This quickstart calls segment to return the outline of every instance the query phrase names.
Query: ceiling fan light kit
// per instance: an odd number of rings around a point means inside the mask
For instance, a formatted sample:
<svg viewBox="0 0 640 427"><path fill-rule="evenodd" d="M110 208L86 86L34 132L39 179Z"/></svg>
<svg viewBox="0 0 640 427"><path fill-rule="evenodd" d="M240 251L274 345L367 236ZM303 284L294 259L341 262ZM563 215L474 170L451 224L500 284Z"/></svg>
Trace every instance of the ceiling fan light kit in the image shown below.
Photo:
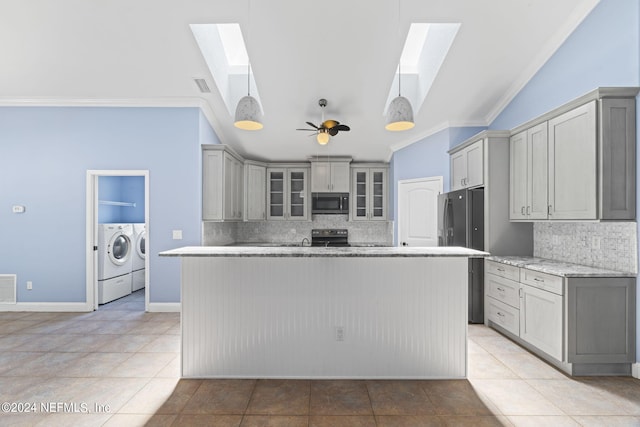
<svg viewBox="0 0 640 427"><path fill-rule="evenodd" d="M335 120L330 119L326 120L324 118L324 109L327 104L327 99L319 99L318 104L322 109L322 121L320 127L310 122L305 123L313 128L311 129L297 129L295 130L310 131L315 132L317 142L321 145L326 145L330 141L330 137L337 135L339 131L348 131L350 130L349 126L342 124Z"/></svg>
<svg viewBox="0 0 640 427"><path fill-rule="evenodd" d="M329 142L330 138L330 136L327 130L321 130L323 131L319 131L317 135L317 142L321 145L325 145Z"/></svg>

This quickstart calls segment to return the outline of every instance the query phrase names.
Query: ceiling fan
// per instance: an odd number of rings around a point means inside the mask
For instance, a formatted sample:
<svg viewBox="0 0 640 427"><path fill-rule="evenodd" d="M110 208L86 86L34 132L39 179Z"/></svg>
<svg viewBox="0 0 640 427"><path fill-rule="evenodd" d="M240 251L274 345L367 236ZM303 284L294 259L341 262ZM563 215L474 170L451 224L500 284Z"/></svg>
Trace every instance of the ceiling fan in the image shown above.
<svg viewBox="0 0 640 427"><path fill-rule="evenodd" d="M308 121L305 123L314 129L297 129L295 130L308 131L312 131L317 137L317 142L322 145L328 144L331 136L337 135L339 131L349 131L350 129L348 125L341 124L337 121L331 119L325 120L324 117L324 109L327 104L327 99L321 99L317 102L322 109L322 123L318 126Z"/></svg>

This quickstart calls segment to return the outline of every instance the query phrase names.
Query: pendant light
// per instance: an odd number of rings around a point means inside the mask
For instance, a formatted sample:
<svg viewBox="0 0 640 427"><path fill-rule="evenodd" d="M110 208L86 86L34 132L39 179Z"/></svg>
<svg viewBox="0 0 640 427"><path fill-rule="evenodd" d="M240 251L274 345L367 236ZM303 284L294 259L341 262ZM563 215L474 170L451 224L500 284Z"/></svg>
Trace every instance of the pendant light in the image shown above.
<svg viewBox="0 0 640 427"><path fill-rule="evenodd" d="M413 113L411 105L408 99L402 96L401 95L401 80L400 63L398 69L398 84L399 92L397 97L393 99L388 108L387 115L387 122L385 129L392 131L401 131L413 128L415 125L413 118Z"/></svg>
<svg viewBox="0 0 640 427"><path fill-rule="evenodd" d="M403 131L413 128L415 125L413 118L413 111L410 103L408 99L401 96L401 57L398 66L398 96L390 102L387 112L387 122L385 129L392 131ZM398 35L400 39L400 0L398 0Z"/></svg>
<svg viewBox="0 0 640 427"><path fill-rule="evenodd" d="M250 82L251 70L247 52L248 67L247 76L247 84L248 86L247 95L240 99L236 108L234 125L238 128L245 130L259 130L263 128L263 125L261 119L261 112L260 107L256 99L250 95ZM249 33L250 31L251 5L250 0L248 2L248 9ZM246 40L250 40L248 36Z"/></svg>
<svg viewBox="0 0 640 427"><path fill-rule="evenodd" d="M260 118L261 114L260 107L256 99L250 95L250 63L248 66L247 78L248 84L248 94L240 99L236 108L234 125L238 128L245 130L258 130L264 128Z"/></svg>

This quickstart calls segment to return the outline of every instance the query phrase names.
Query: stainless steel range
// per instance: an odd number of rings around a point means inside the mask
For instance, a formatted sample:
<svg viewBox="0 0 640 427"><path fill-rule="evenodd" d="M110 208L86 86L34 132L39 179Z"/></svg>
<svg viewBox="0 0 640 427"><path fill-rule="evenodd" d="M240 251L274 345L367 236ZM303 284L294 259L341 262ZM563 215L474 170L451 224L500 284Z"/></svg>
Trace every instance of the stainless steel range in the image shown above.
<svg viewBox="0 0 640 427"><path fill-rule="evenodd" d="M314 246L337 247L346 247L350 246L348 242L348 229L312 229L311 234L311 245Z"/></svg>

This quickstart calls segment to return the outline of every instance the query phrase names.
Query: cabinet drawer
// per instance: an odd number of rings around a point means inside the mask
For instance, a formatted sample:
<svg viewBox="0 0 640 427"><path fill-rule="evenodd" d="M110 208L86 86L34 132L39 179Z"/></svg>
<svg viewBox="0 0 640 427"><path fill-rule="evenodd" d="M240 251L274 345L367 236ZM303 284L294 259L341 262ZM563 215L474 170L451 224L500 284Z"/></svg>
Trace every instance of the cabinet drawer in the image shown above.
<svg viewBox="0 0 640 427"><path fill-rule="evenodd" d="M559 276L556 276L523 268L521 271L521 282L537 288L552 292L559 295L563 295L563 278Z"/></svg>
<svg viewBox="0 0 640 427"><path fill-rule="evenodd" d="M494 298L515 308L519 308L519 283L514 281L490 274L486 274L485 286L486 294Z"/></svg>
<svg viewBox="0 0 640 427"><path fill-rule="evenodd" d="M520 317L519 310L494 299L491 297L485 297L485 312L488 320L504 328L513 334L519 337L520 321Z"/></svg>
<svg viewBox="0 0 640 427"><path fill-rule="evenodd" d="M487 273L493 274L502 277L519 282L520 278L519 267L514 266L488 260L487 259L485 264Z"/></svg>

